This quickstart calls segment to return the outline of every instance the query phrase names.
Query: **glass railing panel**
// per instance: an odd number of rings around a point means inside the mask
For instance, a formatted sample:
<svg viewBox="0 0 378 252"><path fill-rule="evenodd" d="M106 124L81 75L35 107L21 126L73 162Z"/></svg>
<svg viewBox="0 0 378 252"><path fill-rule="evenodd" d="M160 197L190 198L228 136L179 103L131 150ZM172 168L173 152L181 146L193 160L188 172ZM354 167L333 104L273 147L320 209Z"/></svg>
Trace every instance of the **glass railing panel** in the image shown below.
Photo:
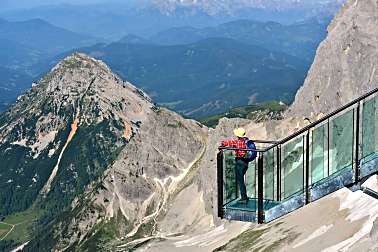
<svg viewBox="0 0 378 252"><path fill-rule="evenodd" d="M330 175L335 173L343 169L348 167L352 169L353 162L354 136L354 110L350 110L339 116L329 121L329 127L330 133L329 140L330 144L329 148L330 164Z"/></svg>
<svg viewBox="0 0 378 252"><path fill-rule="evenodd" d="M328 150L327 146L328 140L327 142L328 134L328 123L315 128L312 132L311 138L310 155L311 177L311 183L314 184L328 176L327 170L328 170L327 164L328 160Z"/></svg>
<svg viewBox="0 0 378 252"><path fill-rule="evenodd" d="M256 175L257 161L255 158L255 160L249 163L248 169L245 176L246 186L247 192L247 196L250 198L257 198L256 194Z"/></svg>
<svg viewBox="0 0 378 252"><path fill-rule="evenodd" d="M247 170L244 177L247 193L247 195L249 198L248 202L244 201L240 201L240 197L239 186L237 183L235 169L236 162L235 161L235 150L224 150L223 175L223 204L225 208L237 210L253 212L257 210L256 187L256 176L257 160L249 162Z"/></svg>
<svg viewBox="0 0 378 252"><path fill-rule="evenodd" d="M247 211L257 211L257 189L256 185L257 171L257 159L253 160L255 161L249 162L248 169L245 176L245 180L247 192L247 195L249 199L248 203L246 205L242 204L236 204L239 208L244 210Z"/></svg>
<svg viewBox="0 0 378 252"><path fill-rule="evenodd" d="M362 139L361 143L362 151L362 156L363 162L367 162L378 157L377 153L378 147L378 129L377 124L378 116L377 101L377 97L364 101L363 105L362 114Z"/></svg>
<svg viewBox="0 0 378 252"><path fill-rule="evenodd" d="M223 203L224 205L236 199L238 195L237 188L235 173L235 158L234 151L229 150L225 150L224 152L223 175Z"/></svg>
<svg viewBox="0 0 378 252"><path fill-rule="evenodd" d="M276 157L275 153L276 149L274 148L264 153L263 159L264 169L264 199L267 200L273 200L277 197L277 193L275 184L276 180Z"/></svg>
<svg viewBox="0 0 378 252"><path fill-rule="evenodd" d="M304 181L303 177L304 173L304 140L303 136L300 136L283 145L281 149L281 185L281 199L283 200L288 198L299 192L303 191L304 185Z"/></svg>

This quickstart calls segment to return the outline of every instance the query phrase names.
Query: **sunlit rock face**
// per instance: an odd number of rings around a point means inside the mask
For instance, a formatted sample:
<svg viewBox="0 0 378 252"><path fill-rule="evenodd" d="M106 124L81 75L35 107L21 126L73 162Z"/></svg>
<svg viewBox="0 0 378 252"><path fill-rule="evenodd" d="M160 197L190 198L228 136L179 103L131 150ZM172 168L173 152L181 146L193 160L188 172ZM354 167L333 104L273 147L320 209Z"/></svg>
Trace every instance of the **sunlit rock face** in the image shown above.
<svg viewBox="0 0 378 252"><path fill-rule="evenodd" d="M350 0L345 5L332 22L328 29L329 33L327 37L318 48L315 60L309 72L306 80L303 86L296 95L295 101L287 115L305 116L325 114L341 106L378 86L378 3L374 0Z"/></svg>

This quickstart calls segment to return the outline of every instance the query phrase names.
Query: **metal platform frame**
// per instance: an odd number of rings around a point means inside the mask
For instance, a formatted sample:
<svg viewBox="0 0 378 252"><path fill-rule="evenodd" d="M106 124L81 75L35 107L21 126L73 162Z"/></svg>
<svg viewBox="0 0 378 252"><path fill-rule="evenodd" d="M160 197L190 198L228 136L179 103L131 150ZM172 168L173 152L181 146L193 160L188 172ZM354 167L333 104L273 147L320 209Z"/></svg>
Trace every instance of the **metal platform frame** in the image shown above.
<svg viewBox="0 0 378 252"><path fill-rule="evenodd" d="M340 189L344 187L351 187L355 185L359 185L370 176L378 173L378 155L375 155L373 159L365 162L360 156L361 150L361 117L363 101L368 98L378 93L378 88L377 88L329 114L280 141L275 141L255 140L256 143L270 144L268 148L253 150L258 152L257 163L257 174L256 178L257 192L257 208L249 210L247 209L236 209L228 207L223 201L223 162L225 150L239 150L234 148L219 147L219 151L217 157L218 214L219 217L228 219L241 221L256 222L260 224L272 221ZM350 167L345 167L336 173L332 174L313 184L310 183L310 166L309 162L310 156L310 137L311 131L324 122L329 122L329 119L353 108L353 162ZM301 135L303 136L304 145L303 180L303 189L288 199L281 200L281 192L280 183L277 182L277 201L279 204L268 209L264 209L264 186L263 182L264 178L264 153L274 148L277 148L277 168L276 176L277 181L281 181L281 147L286 143ZM247 148L243 151L249 151Z"/></svg>

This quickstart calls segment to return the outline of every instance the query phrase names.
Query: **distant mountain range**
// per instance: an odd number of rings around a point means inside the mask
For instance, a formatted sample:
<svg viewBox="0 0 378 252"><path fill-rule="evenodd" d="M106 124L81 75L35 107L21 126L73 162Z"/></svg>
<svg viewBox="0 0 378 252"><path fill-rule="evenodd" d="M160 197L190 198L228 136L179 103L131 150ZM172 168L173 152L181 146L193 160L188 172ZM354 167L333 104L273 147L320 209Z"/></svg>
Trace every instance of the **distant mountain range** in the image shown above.
<svg viewBox="0 0 378 252"><path fill-rule="evenodd" d="M133 7L123 4L99 4L95 5L78 6L76 5L54 5L42 6L29 9L24 9L0 12L0 16L10 20L16 21L40 18L60 27L83 34L105 38L109 42L119 39L125 35L131 33L141 36L150 36L155 33L175 26L185 26L190 25L200 27L211 26L236 19L229 17L214 17L202 12L194 15L184 12L177 15L167 15L163 14L155 7Z"/></svg>
<svg viewBox="0 0 378 252"><path fill-rule="evenodd" d="M98 45L91 47L78 49L78 51L86 53L96 58L103 60L119 74L147 92L158 103L190 117L199 117L222 112L229 108L250 103L276 99L290 102L296 90L303 82L310 63L299 58L280 52L271 51L259 46L248 45L231 39L221 38L209 38L192 44L167 46L147 44L121 43L112 43L108 45Z"/></svg>
<svg viewBox="0 0 378 252"><path fill-rule="evenodd" d="M198 1L197 4L186 1L187 5L176 3L174 13L165 13L159 8L161 1L135 7L119 4L78 6L70 5L47 6L24 10L4 11L3 16L13 20L29 19L25 21L8 21L0 18L0 66L12 72L0 77L0 84L7 87L7 93L0 96L0 112L9 103L13 101L38 77L46 73L52 65L73 51L82 51L104 60L117 72L148 92L158 103L189 116L200 117L215 113L221 113L233 106L245 105L249 103L266 101L267 99L282 100L288 103L292 101L295 91L302 83L319 44L326 35L326 27L330 19L328 15L319 15L304 22L297 22L291 25L285 25L275 22L263 22L244 19L223 23L241 16L253 15L253 13L271 11L271 8L261 6L256 9L245 11L249 15L210 14L197 6L215 6L215 2ZM104 37L108 39L117 39L117 42L93 45L101 40L95 37ZM11 80L7 77L17 73L20 77ZM238 88L242 89L240 96L235 92ZM207 92L198 92L205 87ZM93 34L88 36L81 33ZM51 24L57 24L63 28Z"/></svg>
<svg viewBox="0 0 378 252"><path fill-rule="evenodd" d="M0 15L11 20L23 20L37 18L41 18L53 24L79 33L106 38L113 41L127 34L131 33L147 37L159 32L174 27L183 26L202 27L213 26L223 23L243 19L251 19L262 22L273 21L285 24L291 24L313 18L320 20L332 18L344 0L310 0L302 1L284 0L280 1L274 0L237 0L233 1L217 0L176 1L172 0L149 0L145 1L137 1L133 4L128 1L115 3L78 5L67 4L61 5L49 5L26 9L13 10L0 12Z"/></svg>
<svg viewBox="0 0 378 252"><path fill-rule="evenodd" d="M17 22L11 22L1 19L0 22L0 64L9 68L15 69L35 63L39 60L71 49L91 44L97 42L94 38L75 33L55 26L41 19L35 19Z"/></svg>
<svg viewBox="0 0 378 252"><path fill-rule="evenodd" d="M199 28L187 27L178 27L169 29L158 33L149 39L154 43L165 45L185 44L192 43L205 39L218 37L234 39L240 42L252 45L257 45L273 51L280 51L312 62L318 44L325 38L328 22L320 22L314 18L305 22L288 25L284 25L274 22L260 22L249 20L240 20L222 24L214 27Z"/></svg>
<svg viewBox="0 0 378 252"><path fill-rule="evenodd" d="M326 23L322 23L315 20L286 26L273 22L265 23L247 20L241 20L205 28L181 27L168 29L146 39L135 35L126 36L116 43L98 45L77 50L103 60L124 78L128 79L147 92L160 104L188 116L197 118L223 112L232 107L270 100L282 100L289 104L292 100L293 95L302 83L315 54L318 45L326 35Z"/></svg>
<svg viewBox="0 0 378 252"><path fill-rule="evenodd" d="M240 20L212 27L202 28L184 27L172 28L147 38L129 34L117 42L106 44L99 44L73 50L86 53L103 60L108 64L119 74L147 92L160 104L188 116L197 118L214 114L222 113L232 107L270 100L281 100L287 103L291 102L298 87L302 84L318 45L326 34L326 24L311 20L307 22L287 26L272 22L267 23L245 20ZM28 59L30 50L19 55L29 60L17 61L13 65L29 62L35 63L24 66L33 77L43 75L56 63L73 51L61 53L60 56L46 57L47 59L33 61L34 54ZM11 56L16 55L15 51L9 50L9 60L15 60ZM17 90L11 98L14 99L21 92ZM46 53L33 49L37 54L46 55ZM25 46L13 43L21 48L25 49ZM8 99L1 103L10 103ZM30 76L29 85L33 80Z"/></svg>
<svg viewBox="0 0 378 252"><path fill-rule="evenodd" d="M0 39L6 39L13 41L30 48L36 50L46 53L54 54L62 51L85 45L94 41L94 38L76 33L67 30L53 25L41 19L31 19L31 20L16 22L10 22L3 20L0 21Z"/></svg>
<svg viewBox="0 0 378 252"><path fill-rule="evenodd" d="M11 22L4 19L0 19L0 112L6 108L8 103L14 102L17 96L23 93L26 89L30 87L33 80L36 79L41 72L35 72L33 66L40 64L40 62L45 61L56 55L75 48L91 45L96 43L97 39L92 37L79 34L60 28L40 19L35 19L17 22Z"/></svg>
<svg viewBox="0 0 378 252"><path fill-rule="evenodd" d="M31 77L21 72L15 70L11 70L0 66L0 111L4 110L9 104L14 102L15 96L20 94L24 92L25 90L31 86L31 81L32 81Z"/></svg>
<svg viewBox="0 0 378 252"><path fill-rule="evenodd" d="M327 12L331 13L335 11L331 8L339 8L341 4L345 2L345 0L238 0L234 1L224 0L152 0L153 4L159 8L163 13L170 14L175 13L178 9L187 8L201 10L211 15L227 14L232 15L246 8L263 9L263 10L280 12L290 10L306 10L306 15L312 8L312 13L321 12Z"/></svg>

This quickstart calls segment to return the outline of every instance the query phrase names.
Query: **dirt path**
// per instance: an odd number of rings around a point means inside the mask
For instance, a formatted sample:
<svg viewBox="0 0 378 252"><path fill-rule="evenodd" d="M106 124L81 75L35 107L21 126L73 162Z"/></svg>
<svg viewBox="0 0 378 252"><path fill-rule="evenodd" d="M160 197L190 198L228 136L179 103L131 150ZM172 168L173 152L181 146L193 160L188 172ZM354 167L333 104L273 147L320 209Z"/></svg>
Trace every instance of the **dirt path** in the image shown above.
<svg viewBox="0 0 378 252"><path fill-rule="evenodd" d="M1 223L6 225L11 226L11 230L4 236L0 239L0 241L4 240L13 230L16 226L20 225L26 222L28 222L28 220L24 220L26 221L23 221L19 223L14 224L10 224L5 222L0 222ZM30 221L34 221L37 219L33 219Z"/></svg>
<svg viewBox="0 0 378 252"><path fill-rule="evenodd" d="M4 222L0 222L2 224L4 224L12 227L11 228L5 235L6 236L3 236L0 240L1 241L5 239L13 230L16 225L9 224Z"/></svg>
<svg viewBox="0 0 378 252"><path fill-rule="evenodd" d="M141 225L145 224L153 218L155 223L157 223L156 219L160 214L166 207L170 197L180 185L180 184L186 177L191 169L197 165L197 164L202 158L206 150L206 145L204 144L201 150L194 160L190 163L186 169L184 169L182 173L176 177L171 176L169 177L172 181L168 188L165 183L166 179L163 181L159 179L155 178L154 180L157 185L160 189L162 193L163 198L163 202L157 206L154 213L150 214L149 216L145 216L135 228L124 237L129 238L136 234L139 229ZM119 245L118 248L124 248L132 244L137 244L144 241L152 239L161 238L166 238L164 234L159 233L155 235L147 238L137 239L139 240L134 240L125 244Z"/></svg>

